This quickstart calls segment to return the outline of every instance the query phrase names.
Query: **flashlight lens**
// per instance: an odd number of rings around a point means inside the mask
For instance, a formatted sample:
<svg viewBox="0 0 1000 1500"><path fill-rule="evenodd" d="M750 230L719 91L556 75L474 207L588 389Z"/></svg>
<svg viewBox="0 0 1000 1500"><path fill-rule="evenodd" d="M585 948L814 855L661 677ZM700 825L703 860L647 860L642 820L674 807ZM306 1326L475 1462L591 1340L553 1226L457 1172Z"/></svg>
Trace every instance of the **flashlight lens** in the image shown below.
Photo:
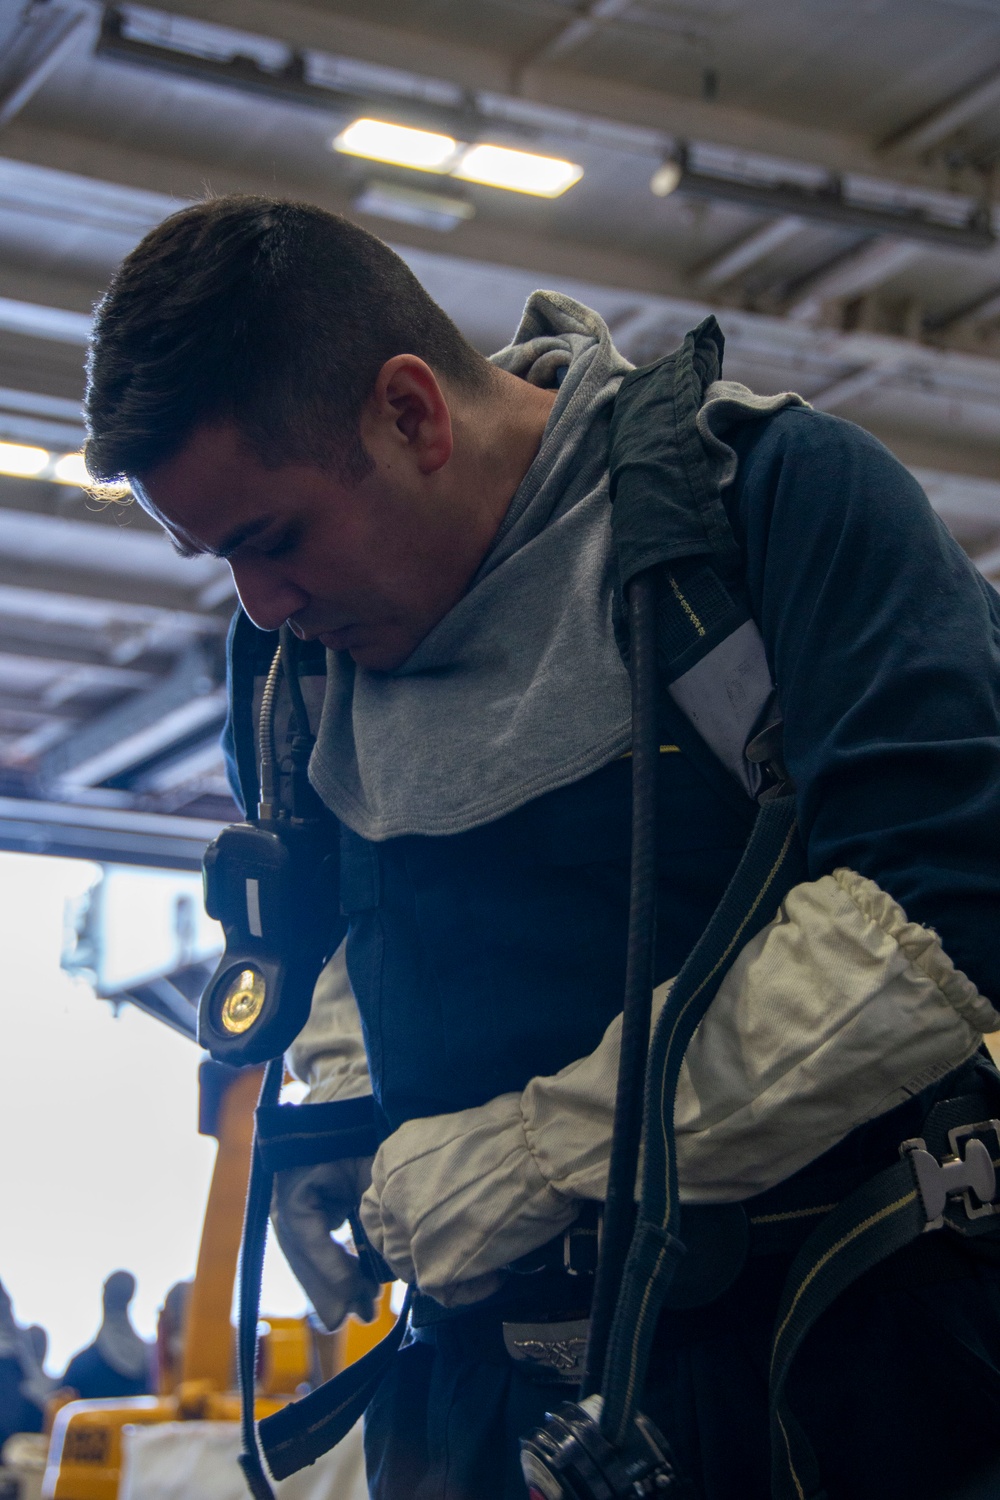
<svg viewBox="0 0 1000 1500"><path fill-rule="evenodd" d="M230 982L226 990L221 1009L221 1018L224 1029L231 1034L242 1034L251 1028L260 1016L266 997L266 987L264 978L257 970L248 967L239 972Z"/></svg>

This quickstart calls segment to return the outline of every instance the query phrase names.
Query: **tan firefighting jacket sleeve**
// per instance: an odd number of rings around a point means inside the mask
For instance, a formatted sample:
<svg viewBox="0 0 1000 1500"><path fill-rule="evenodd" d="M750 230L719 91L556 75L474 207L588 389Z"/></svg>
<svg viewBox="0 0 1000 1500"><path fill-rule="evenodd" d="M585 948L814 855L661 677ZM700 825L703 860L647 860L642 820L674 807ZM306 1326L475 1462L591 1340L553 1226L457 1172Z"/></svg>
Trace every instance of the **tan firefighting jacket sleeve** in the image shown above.
<svg viewBox="0 0 1000 1500"><path fill-rule="evenodd" d="M834 1145L860 1123L878 1116L955 1068L976 1050L984 1033L1000 1027L1000 1013L952 963L934 931L908 921L900 906L874 883L845 868L792 890L774 919L738 956L690 1045L682 1070L674 1112L681 1198L701 1202L739 1201L774 1186ZM602 1199L606 1189L621 1023L618 1017L595 1052L550 1077L533 1079L522 1093L502 1095L482 1107L407 1123L383 1144L373 1164L373 1181L362 1202L362 1218L373 1241L397 1273L447 1304L474 1301L495 1289L498 1269L545 1242L575 1218L578 1199ZM654 997L657 1016L670 986L661 986Z"/></svg>
<svg viewBox="0 0 1000 1500"><path fill-rule="evenodd" d="M358 1009L347 973L344 943L321 971L315 987L308 1021L286 1054L286 1063L293 1076L309 1087L304 1103L323 1103L334 1100L352 1098L372 1093Z"/></svg>

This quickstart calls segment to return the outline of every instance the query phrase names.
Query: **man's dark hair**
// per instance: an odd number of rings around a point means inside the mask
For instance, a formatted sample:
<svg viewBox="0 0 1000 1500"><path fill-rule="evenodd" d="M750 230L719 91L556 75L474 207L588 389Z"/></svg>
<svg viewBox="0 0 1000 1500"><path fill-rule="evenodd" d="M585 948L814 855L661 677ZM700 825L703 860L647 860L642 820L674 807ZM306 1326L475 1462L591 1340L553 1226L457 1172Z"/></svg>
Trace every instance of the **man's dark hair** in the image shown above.
<svg viewBox="0 0 1000 1500"><path fill-rule="evenodd" d="M385 361L400 352L418 355L439 375L468 390L485 390L491 369L431 298L399 256L379 239L347 220L310 205L249 196L227 196L199 203L172 215L147 235L122 264L97 310L88 363L86 463L94 478L107 482L140 476L178 452L199 426L231 420L262 463L275 466L296 461L320 463L349 479L360 479L371 465L358 431L360 412Z"/></svg>

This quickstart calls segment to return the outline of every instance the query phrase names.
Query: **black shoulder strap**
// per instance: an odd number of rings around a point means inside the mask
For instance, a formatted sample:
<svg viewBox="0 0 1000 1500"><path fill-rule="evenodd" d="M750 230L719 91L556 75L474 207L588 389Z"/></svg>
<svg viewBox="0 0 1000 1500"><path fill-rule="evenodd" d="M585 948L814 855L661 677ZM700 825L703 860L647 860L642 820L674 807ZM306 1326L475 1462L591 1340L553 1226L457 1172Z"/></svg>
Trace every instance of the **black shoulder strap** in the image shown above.
<svg viewBox="0 0 1000 1500"><path fill-rule="evenodd" d="M718 475L698 431L697 418L710 385L721 376L724 337L711 316L685 338L677 352L625 376L616 398L609 434L611 521L622 598L631 579L649 569L658 583L658 660L661 679L671 699L715 757L739 783L747 797L756 798L765 784L764 772L745 751L752 738L777 720L776 699L762 639L750 611L744 579L744 558L723 503ZM623 651L627 650L623 612L619 610Z"/></svg>
<svg viewBox="0 0 1000 1500"><path fill-rule="evenodd" d="M644 1381L657 1320L684 1246L673 1125L675 1097L681 1065L691 1037L740 950L767 924L790 889L805 877L805 862L796 827L794 797L788 795L762 805L745 853L713 917L673 984L654 1031L646 1074L643 1177L638 1216L613 1320L603 1372L604 1406L601 1425L607 1439L619 1446L629 1428Z"/></svg>
<svg viewBox="0 0 1000 1500"><path fill-rule="evenodd" d="M609 478L613 505L612 526L622 589L637 574L659 565L701 556L712 561L721 576L738 574L741 558L714 475L695 422L709 386L721 376L724 339L715 317L709 317L687 335L678 350L650 365L638 368L626 375L616 397L609 435Z"/></svg>

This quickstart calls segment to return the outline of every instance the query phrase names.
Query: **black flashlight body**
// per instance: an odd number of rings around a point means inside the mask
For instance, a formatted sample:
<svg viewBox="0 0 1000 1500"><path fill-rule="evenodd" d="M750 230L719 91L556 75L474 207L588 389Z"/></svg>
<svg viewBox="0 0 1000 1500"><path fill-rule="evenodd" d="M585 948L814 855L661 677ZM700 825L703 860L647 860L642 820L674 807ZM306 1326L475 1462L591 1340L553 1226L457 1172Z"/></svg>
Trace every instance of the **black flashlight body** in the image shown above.
<svg viewBox="0 0 1000 1500"><path fill-rule="evenodd" d="M203 869L206 911L223 926L226 947L215 972L204 991L199 1005L198 1040L216 1060L233 1065L258 1064L281 1054L292 1042L308 1019L316 978L342 936L339 909L339 849L328 821L282 818L267 822L246 822L225 827L205 852Z"/></svg>

